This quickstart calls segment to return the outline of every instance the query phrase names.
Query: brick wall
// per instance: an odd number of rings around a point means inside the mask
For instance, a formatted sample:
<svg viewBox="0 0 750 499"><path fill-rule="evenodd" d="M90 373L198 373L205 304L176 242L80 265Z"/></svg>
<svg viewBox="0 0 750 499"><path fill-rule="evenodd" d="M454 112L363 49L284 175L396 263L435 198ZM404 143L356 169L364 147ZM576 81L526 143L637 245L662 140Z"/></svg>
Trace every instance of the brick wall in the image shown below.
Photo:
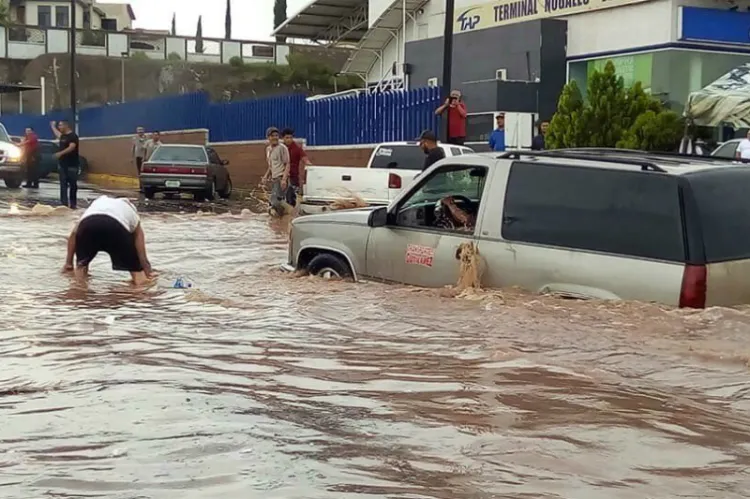
<svg viewBox="0 0 750 499"><path fill-rule="evenodd" d="M135 177L136 173L135 166L130 163L132 141L131 137L81 139L81 152L88 160L90 173L129 176ZM228 166L235 188L247 188L256 186L267 169L265 157L265 144L257 142L242 143L212 144L221 158L230 161ZM365 167L372 152L372 148L344 148L337 146L330 148L313 148L308 150L308 155L313 165L334 166L346 166ZM186 132L162 132L162 139L164 143L206 144L208 131L202 130Z"/></svg>
<svg viewBox="0 0 750 499"><path fill-rule="evenodd" d="M108 138L83 138L80 142L80 153L87 158L90 173L130 176L134 177L138 174L135 165L131 162L132 154L132 137L123 136ZM174 133L170 132L162 132L162 139L164 143L206 144L208 134L207 130Z"/></svg>

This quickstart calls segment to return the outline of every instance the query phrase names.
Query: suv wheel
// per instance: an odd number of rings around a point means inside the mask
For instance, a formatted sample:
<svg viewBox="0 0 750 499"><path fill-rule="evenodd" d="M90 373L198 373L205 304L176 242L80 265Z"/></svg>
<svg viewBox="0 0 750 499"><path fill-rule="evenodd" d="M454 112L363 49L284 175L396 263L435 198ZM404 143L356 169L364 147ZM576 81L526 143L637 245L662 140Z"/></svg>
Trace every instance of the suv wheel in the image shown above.
<svg viewBox="0 0 750 499"><path fill-rule="evenodd" d="M22 183L22 179L16 178L6 178L5 177L4 182L7 187L8 188L13 189L19 189Z"/></svg>
<svg viewBox="0 0 750 499"><path fill-rule="evenodd" d="M321 253L312 259L307 266L307 269L310 274L326 279L347 279L351 278L352 274L347 262L341 257L330 253Z"/></svg>

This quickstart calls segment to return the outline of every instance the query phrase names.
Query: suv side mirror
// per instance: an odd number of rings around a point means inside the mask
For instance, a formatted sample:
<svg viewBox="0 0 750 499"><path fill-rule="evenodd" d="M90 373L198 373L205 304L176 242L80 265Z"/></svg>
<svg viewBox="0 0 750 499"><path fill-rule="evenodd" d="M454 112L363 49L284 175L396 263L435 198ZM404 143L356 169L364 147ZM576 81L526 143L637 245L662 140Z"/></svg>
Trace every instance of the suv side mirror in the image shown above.
<svg viewBox="0 0 750 499"><path fill-rule="evenodd" d="M383 227L387 225L388 217L388 207L382 206L372 210L368 218L368 222L367 223L369 227Z"/></svg>

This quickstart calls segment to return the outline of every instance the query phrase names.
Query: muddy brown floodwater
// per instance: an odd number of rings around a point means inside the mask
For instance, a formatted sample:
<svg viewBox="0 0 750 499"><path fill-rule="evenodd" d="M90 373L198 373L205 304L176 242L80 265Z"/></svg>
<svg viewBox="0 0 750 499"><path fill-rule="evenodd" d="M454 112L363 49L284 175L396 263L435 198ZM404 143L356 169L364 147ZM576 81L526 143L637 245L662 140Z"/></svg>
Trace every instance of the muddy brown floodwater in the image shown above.
<svg viewBox="0 0 750 499"><path fill-rule="evenodd" d="M157 286L139 293L125 286L125 275L110 272L106 255L96 260L90 289L79 289L60 273L66 234L75 219L68 213L45 216L1 216L0 223L0 488L1 498L246 499L430 498L453 499L496 498L746 498L750 484L750 378L748 374L750 314L742 310L678 311L646 304L561 301L510 291L467 299L447 298L434 291L367 283L356 284L287 277L275 269L286 256L286 232L261 216L146 214L144 220L152 262L162 272ZM169 288L177 276L195 283L192 291Z"/></svg>

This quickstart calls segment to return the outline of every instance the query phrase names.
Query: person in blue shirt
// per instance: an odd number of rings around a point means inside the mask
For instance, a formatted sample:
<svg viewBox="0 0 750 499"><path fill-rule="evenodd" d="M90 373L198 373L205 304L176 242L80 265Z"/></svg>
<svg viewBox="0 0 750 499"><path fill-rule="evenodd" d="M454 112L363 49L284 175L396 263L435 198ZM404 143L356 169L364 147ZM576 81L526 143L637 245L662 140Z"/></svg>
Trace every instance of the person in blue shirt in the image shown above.
<svg viewBox="0 0 750 499"><path fill-rule="evenodd" d="M497 115L496 120L497 127L491 134L489 140L489 146L492 151L505 151L506 147L505 142L505 127L504 129L505 121L504 123L505 115L501 113Z"/></svg>

